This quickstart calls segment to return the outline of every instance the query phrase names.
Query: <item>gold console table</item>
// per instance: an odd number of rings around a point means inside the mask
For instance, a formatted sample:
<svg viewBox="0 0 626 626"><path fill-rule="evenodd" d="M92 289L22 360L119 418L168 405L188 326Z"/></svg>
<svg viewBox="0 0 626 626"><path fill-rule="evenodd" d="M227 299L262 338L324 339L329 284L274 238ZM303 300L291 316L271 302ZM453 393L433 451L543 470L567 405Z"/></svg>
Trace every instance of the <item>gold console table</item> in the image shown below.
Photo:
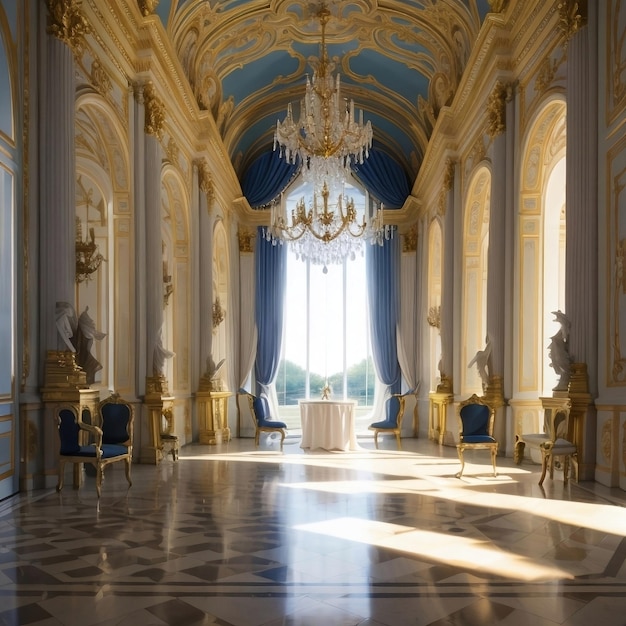
<svg viewBox="0 0 626 626"><path fill-rule="evenodd" d="M199 425L199 442L202 444L214 445L230 441L231 437L231 432L227 422L228 414L228 400L234 393L227 391L199 391L197 394L197 405Z"/></svg>

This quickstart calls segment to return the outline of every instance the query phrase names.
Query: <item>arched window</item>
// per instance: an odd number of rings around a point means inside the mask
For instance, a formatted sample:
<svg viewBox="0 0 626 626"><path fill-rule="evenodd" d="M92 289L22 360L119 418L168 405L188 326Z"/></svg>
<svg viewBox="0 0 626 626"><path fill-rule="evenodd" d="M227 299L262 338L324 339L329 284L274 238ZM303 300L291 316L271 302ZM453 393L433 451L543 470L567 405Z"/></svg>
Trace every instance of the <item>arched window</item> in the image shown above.
<svg viewBox="0 0 626 626"><path fill-rule="evenodd" d="M289 419L291 406L295 411L299 399L320 397L326 381L331 385L333 399L347 398L358 401L359 407L371 407L374 401L375 375L370 346L366 296L365 255L359 252L340 263L323 263L300 256L291 244L286 243L290 248L288 252L284 332L281 364L275 384L282 419ZM369 200L367 195L359 186L346 184L345 195L353 199L357 208L364 210ZM286 199L288 215L307 190L306 186L297 183L287 193ZM361 248L369 244L364 241Z"/></svg>

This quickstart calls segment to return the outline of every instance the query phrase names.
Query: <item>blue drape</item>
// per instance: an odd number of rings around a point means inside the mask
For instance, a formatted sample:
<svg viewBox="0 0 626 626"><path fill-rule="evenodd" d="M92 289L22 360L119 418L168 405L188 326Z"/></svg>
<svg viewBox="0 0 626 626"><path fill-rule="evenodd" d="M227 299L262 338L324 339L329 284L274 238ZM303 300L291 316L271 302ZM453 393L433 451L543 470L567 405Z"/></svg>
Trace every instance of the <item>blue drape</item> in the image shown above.
<svg viewBox="0 0 626 626"><path fill-rule="evenodd" d="M389 386L389 393L401 393L401 370L397 353L397 327L399 316L400 237L395 236L381 245L368 245L366 251L366 267L372 350L374 363L378 376L383 383Z"/></svg>
<svg viewBox="0 0 626 626"><path fill-rule="evenodd" d="M401 208L409 195L411 190L408 178L402 167L393 159L385 153L372 148L368 158L364 160L363 164L353 164L352 169L368 192L384 204L385 208Z"/></svg>
<svg viewBox="0 0 626 626"><path fill-rule="evenodd" d="M252 208L259 208L267 205L282 193L298 170L299 164L290 164L279 156L279 150L267 152L255 160L248 169L242 179L242 191Z"/></svg>
<svg viewBox="0 0 626 626"><path fill-rule="evenodd" d="M282 343L284 308L284 300L286 284L286 268L287 246L281 245L274 245L265 239L263 233L263 227L258 227L255 254L255 319L258 333L257 352L255 364L256 394L267 393L267 387L273 383L277 374L280 360Z"/></svg>

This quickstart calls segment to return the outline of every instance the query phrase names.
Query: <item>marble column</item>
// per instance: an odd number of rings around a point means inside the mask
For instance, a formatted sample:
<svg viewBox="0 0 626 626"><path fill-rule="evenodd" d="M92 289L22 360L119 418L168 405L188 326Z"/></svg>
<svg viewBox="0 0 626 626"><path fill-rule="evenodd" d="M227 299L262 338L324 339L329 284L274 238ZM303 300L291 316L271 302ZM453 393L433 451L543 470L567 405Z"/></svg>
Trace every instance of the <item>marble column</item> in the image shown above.
<svg viewBox="0 0 626 626"><path fill-rule="evenodd" d="M598 299L597 278L598 274L597 167L597 40L594 3L589 3L588 23L571 34L567 46L567 140L566 175L566 271L565 312L571 322L569 349L574 362L570 384L571 414L574 424L574 436L578 451L580 480L593 479L595 471L595 428L596 414L592 399L597 393L597 305Z"/></svg>
<svg viewBox="0 0 626 626"><path fill-rule="evenodd" d="M39 223L41 235L39 239L40 359L40 371L43 375L42 399L45 404L42 428L42 451L35 456L43 460L43 466L33 472L33 480L38 481L40 472L47 487L55 480L52 476L57 466L58 436L55 431L54 410L58 403L74 403L82 416L81 390L88 389L85 372L76 364L74 348L71 341L77 322L75 308L75 284L76 270L75 247L76 219L75 202L75 103L74 56L80 54L87 25L79 10L73 12L71 28L68 21L70 6L59 6L53 14L47 13L47 23L41 69L44 82L41 95L41 145L39 169L41 173ZM58 332L56 318L57 302L66 302L66 332ZM91 394L89 406L93 410L98 401L98 392Z"/></svg>

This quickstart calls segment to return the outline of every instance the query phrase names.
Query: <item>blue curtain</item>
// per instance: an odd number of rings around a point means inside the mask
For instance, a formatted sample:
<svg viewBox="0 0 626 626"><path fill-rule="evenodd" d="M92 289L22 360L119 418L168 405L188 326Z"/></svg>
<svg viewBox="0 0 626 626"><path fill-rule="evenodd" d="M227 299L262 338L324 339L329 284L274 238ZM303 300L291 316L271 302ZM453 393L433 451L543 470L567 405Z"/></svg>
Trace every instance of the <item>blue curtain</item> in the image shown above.
<svg viewBox="0 0 626 626"><path fill-rule="evenodd" d="M394 237L384 241L383 245L368 245L366 249L366 266L369 310L370 316L372 350L374 363L377 373L382 382L388 386L390 393L400 393L402 377L397 352L397 328L400 307L399 298L400 248L400 239L396 232Z"/></svg>
<svg viewBox="0 0 626 626"><path fill-rule="evenodd" d="M256 394L267 393L267 389L274 381L277 374L280 360L283 332L284 302L286 283L286 269L287 245L274 245L264 238L263 227L258 227L255 254L255 319L258 333L257 352L255 364Z"/></svg>
<svg viewBox="0 0 626 626"><path fill-rule="evenodd" d="M372 149L367 159L361 164L356 163L352 165L352 169L368 192L384 204L385 208L401 208L411 191L408 177L401 166L392 158L382 151Z"/></svg>
<svg viewBox="0 0 626 626"><path fill-rule="evenodd" d="M255 160L248 169L242 179L242 191L252 208L259 208L267 205L282 193L297 172L300 164L288 164L279 154L279 150L267 152Z"/></svg>

